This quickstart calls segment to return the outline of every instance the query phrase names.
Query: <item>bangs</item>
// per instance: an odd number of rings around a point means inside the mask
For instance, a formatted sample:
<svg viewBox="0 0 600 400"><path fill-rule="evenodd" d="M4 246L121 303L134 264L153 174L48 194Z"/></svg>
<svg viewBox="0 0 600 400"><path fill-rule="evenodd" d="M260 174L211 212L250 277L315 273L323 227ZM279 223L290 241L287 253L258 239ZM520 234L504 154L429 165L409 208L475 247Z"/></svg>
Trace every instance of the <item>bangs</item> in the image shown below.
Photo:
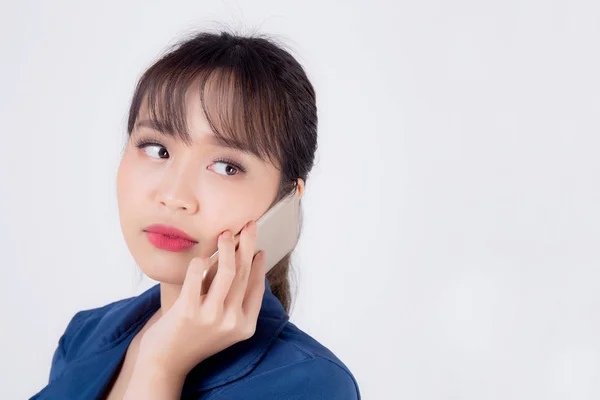
<svg viewBox="0 0 600 400"><path fill-rule="evenodd" d="M187 145L191 145L192 139L187 125L186 94L198 97L205 116L218 141L227 147L249 153L280 168L282 157L283 140L285 140L286 95L278 89L274 76L261 65L262 61L250 51L237 48L225 63L210 65L185 65L196 63L202 57L191 54L182 59L163 58L145 73L138 83L131 105L128 123L128 134L132 134L143 100L146 100L150 120L158 130L169 136L178 138ZM242 64L240 52L245 52Z"/></svg>

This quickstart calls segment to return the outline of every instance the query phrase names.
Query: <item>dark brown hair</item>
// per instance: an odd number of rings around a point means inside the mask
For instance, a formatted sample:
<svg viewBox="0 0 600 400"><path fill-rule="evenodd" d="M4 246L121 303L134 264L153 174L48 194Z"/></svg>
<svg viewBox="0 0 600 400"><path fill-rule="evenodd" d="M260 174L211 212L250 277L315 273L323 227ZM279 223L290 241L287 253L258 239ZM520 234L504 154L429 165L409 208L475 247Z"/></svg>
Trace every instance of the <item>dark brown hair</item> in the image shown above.
<svg viewBox="0 0 600 400"><path fill-rule="evenodd" d="M313 166L317 143L317 114L315 92L303 68L290 53L263 35L244 36L226 32L200 32L178 42L147 69L138 81L130 106L127 131L131 135L143 100L147 99L150 118L164 132L189 144L192 139L187 131L185 111L185 93L193 85L197 84L198 92L205 115L217 138L229 146L250 152L265 161L269 161L281 171L281 178L277 195L270 206L296 189L295 182L298 177L306 181ZM291 252L267 273L271 289L288 314L292 303L291 284Z"/></svg>

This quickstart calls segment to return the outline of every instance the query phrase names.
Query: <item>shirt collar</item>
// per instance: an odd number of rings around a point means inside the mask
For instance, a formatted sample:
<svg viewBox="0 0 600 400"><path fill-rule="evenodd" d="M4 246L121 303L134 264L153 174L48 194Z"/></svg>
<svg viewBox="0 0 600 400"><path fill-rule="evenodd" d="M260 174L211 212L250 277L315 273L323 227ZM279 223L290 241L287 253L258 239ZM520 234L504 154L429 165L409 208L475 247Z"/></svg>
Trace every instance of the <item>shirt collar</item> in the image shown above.
<svg viewBox="0 0 600 400"><path fill-rule="evenodd" d="M188 375L182 392L182 396L199 391L205 391L234 381L246 375L252 371L263 357L287 323L289 317L279 300L272 292L267 278L265 278L265 290L255 332L251 338L237 343L210 357L196 366Z"/></svg>
<svg viewBox="0 0 600 400"><path fill-rule="evenodd" d="M59 398L84 399L95 398L103 394L117 370L131 340L144 324L160 306L160 283L137 296L112 303L94 311L98 312L99 318L94 322L93 313L89 318L89 322L82 322L85 333L80 336L74 333L69 346L69 360L63 372L43 389L35 398ZM203 391L207 391L244 377L254 369L287 323L289 317L276 297L272 292L267 278L265 276L265 290L255 332L251 338L237 343L204 360L188 373L182 391L183 398Z"/></svg>
<svg viewBox="0 0 600 400"><path fill-rule="evenodd" d="M237 343L204 360L199 364L188 374L182 392L182 396L199 391L206 391L236 380L246 375L254 369L288 321L289 317L279 300L272 292L267 278L265 276L265 290L255 332L251 338ZM111 341L118 341L120 336L125 335L132 325L142 325L160 306L160 284L156 284L138 297L125 309L117 312L123 312L123 324L119 324L121 328L110 335Z"/></svg>

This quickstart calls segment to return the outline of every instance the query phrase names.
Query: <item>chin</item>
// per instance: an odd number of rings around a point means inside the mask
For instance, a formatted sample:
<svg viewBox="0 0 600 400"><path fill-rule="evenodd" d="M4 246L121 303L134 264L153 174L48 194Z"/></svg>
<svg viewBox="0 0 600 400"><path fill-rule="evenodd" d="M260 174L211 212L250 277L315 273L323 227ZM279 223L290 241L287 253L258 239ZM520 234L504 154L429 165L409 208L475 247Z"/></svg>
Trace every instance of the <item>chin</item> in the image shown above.
<svg viewBox="0 0 600 400"><path fill-rule="evenodd" d="M143 257L146 259L138 261L137 263L142 272L151 279L159 282L177 285L183 285L187 270L187 263L173 262L168 263L157 259L147 259L150 257Z"/></svg>
<svg viewBox="0 0 600 400"><path fill-rule="evenodd" d="M187 267L193 258L198 256L198 250L194 251L180 252L172 252L155 248L148 240L143 232L139 235L129 235L126 240L127 246L136 263L141 271L152 280L164 283L179 285L183 285L187 271Z"/></svg>
<svg viewBox="0 0 600 400"><path fill-rule="evenodd" d="M188 265L194 256L189 253L177 253L158 249L147 243L137 243L136 247L129 249L136 263L142 272L151 279L160 282L171 284L182 285L185 279Z"/></svg>

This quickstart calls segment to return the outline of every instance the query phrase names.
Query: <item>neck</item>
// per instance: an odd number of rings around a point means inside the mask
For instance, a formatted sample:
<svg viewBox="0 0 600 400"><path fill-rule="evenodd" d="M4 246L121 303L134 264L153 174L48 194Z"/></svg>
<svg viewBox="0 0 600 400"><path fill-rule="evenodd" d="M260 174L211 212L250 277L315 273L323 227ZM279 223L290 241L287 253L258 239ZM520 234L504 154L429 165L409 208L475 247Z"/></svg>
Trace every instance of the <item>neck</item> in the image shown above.
<svg viewBox="0 0 600 400"><path fill-rule="evenodd" d="M172 306L179 296L182 289L182 285L173 284L161 282L160 285L160 298L161 304L160 308L157 312L160 316L164 315Z"/></svg>

